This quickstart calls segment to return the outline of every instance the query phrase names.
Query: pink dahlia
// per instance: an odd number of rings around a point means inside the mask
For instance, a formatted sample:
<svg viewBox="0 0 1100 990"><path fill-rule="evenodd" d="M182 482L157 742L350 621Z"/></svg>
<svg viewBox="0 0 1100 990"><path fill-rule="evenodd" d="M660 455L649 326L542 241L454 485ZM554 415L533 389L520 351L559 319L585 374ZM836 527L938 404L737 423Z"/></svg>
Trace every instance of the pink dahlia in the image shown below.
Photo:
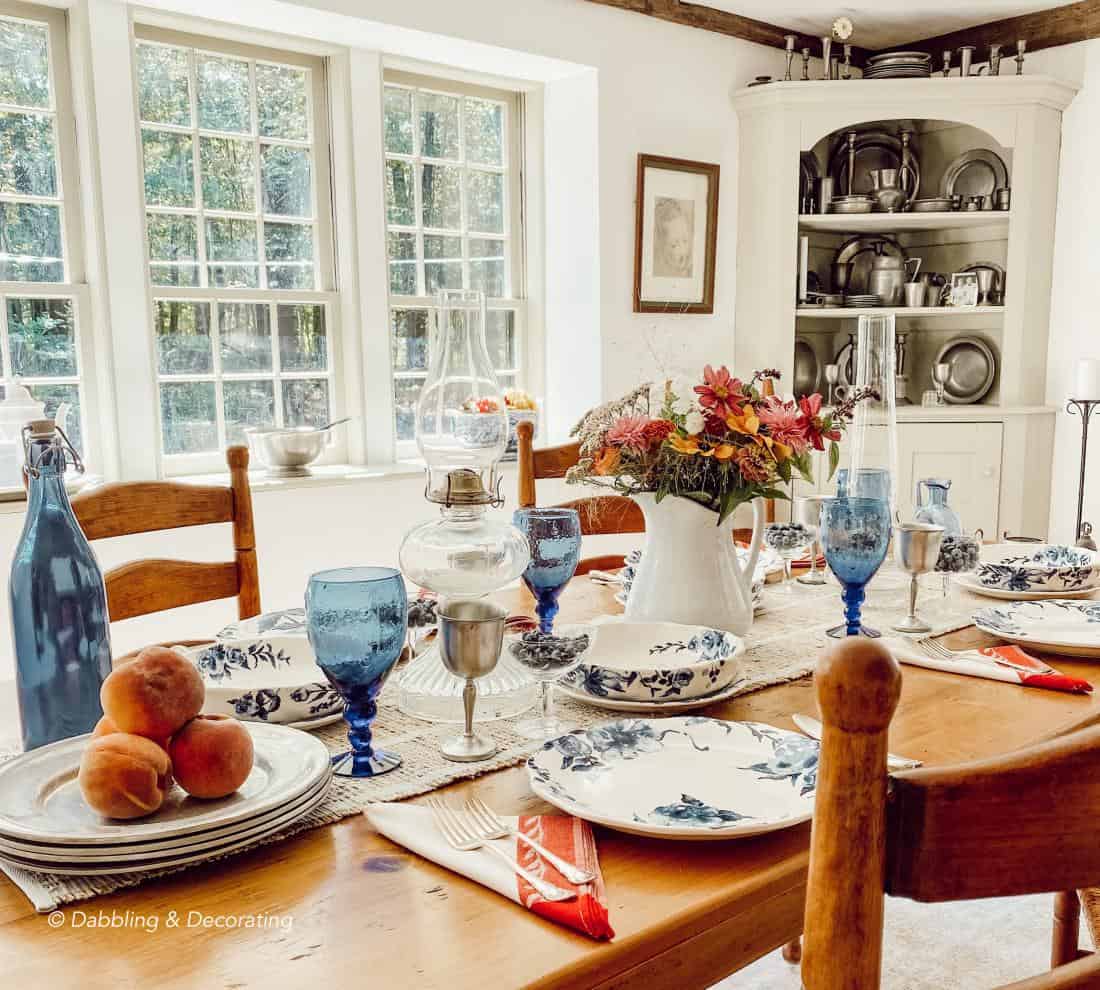
<svg viewBox="0 0 1100 990"><path fill-rule="evenodd" d="M767 427L767 433L772 439L789 447L798 455L806 450L810 442L807 432L806 420L800 407L793 401L785 402L774 396L770 396L757 407L757 415L761 423Z"/></svg>
<svg viewBox="0 0 1100 990"><path fill-rule="evenodd" d="M649 448L650 438L647 434L647 430L652 422L647 416L641 415L620 417L609 429L606 436L606 443L618 447L625 447L633 449L640 453L644 453Z"/></svg>
<svg viewBox="0 0 1100 990"><path fill-rule="evenodd" d="M742 389L743 385L740 380L732 377L727 367L723 366L716 370L708 364L704 369L704 384L695 386L694 391L699 397L699 403L705 412L725 418L732 413L739 413L743 399Z"/></svg>

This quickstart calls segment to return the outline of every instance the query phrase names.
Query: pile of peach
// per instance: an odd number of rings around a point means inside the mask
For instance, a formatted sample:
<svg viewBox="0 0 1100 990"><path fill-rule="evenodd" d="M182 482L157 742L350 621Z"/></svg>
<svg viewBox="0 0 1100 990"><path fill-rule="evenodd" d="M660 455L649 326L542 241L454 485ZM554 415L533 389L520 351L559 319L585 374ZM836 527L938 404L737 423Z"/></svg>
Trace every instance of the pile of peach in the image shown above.
<svg viewBox="0 0 1100 990"><path fill-rule="evenodd" d="M224 715L200 715L206 693L199 671L186 658L167 648L149 647L134 660L115 669L103 683L100 697L104 713L82 758L78 779L84 799L95 811L107 817L130 820L159 810L174 780L192 797L221 798L237 790L249 775L253 764L253 746L250 734L238 720Z"/></svg>

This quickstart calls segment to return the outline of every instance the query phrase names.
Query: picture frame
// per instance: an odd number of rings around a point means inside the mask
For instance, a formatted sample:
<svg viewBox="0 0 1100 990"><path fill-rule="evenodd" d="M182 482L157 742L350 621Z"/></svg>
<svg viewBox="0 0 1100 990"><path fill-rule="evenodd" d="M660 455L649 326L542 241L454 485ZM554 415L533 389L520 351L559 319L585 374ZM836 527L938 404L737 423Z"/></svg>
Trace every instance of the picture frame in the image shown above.
<svg viewBox="0 0 1100 990"><path fill-rule="evenodd" d="M635 251L633 309L635 313L713 313L720 167L716 164L639 153L637 164Z"/></svg>
<svg viewBox="0 0 1100 990"><path fill-rule="evenodd" d="M953 307L977 307L980 294L978 276L976 272L961 272L952 274L949 301L949 305Z"/></svg>

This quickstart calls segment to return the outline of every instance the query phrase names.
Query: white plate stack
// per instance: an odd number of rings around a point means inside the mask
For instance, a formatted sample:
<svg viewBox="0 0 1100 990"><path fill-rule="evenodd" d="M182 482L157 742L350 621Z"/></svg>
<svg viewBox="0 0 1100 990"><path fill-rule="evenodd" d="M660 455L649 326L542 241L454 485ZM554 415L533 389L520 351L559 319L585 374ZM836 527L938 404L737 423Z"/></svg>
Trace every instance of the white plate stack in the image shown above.
<svg viewBox="0 0 1100 990"><path fill-rule="evenodd" d="M196 863L240 850L282 830L321 804L331 781L330 757L324 743L302 731L260 723L246 723L254 744L254 767L242 787L229 797L213 800L195 799L174 785L163 806L149 817L127 821L102 818L85 803L76 780L82 753L90 737L82 735L45 746L0 765L0 860L28 870L74 876L96 876L167 868Z"/></svg>

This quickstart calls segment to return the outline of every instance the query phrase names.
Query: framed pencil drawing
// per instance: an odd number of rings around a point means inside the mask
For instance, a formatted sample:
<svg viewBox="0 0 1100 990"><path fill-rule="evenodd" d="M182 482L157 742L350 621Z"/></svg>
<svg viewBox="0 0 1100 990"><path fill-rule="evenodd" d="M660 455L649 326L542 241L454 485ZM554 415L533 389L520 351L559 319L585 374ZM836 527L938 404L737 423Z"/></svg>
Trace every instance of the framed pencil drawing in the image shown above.
<svg viewBox="0 0 1100 990"><path fill-rule="evenodd" d="M717 228L719 165L639 153L637 170L635 247L634 312L713 313Z"/></svg>

